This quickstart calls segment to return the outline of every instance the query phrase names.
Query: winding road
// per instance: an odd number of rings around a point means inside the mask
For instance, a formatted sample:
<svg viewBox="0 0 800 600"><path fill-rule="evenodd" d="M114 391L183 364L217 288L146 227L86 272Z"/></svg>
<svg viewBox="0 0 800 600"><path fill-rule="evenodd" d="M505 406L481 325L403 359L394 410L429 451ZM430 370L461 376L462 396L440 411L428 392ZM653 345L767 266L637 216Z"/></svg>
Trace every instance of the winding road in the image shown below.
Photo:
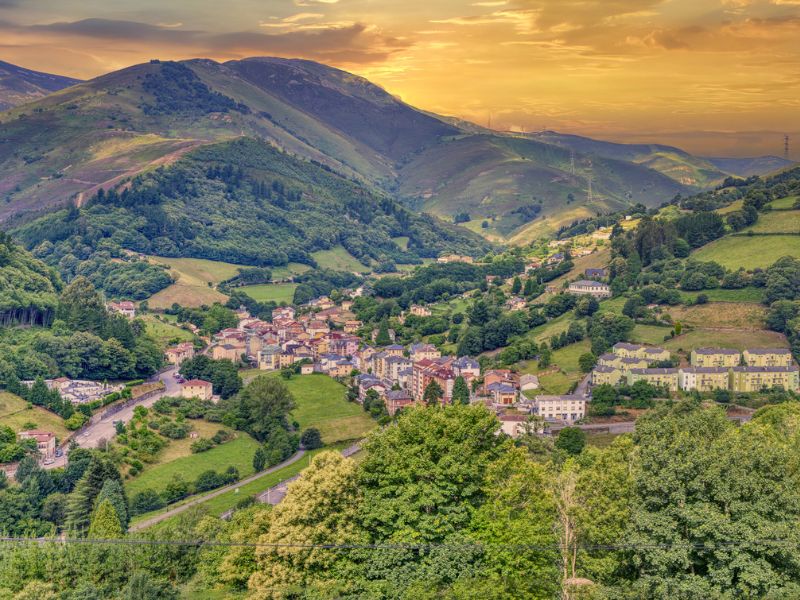
<svg viewBox="0 0 800 600"><path fill-rule="evenodd" d="M159 398L166 396L179 396L181 391L180 386L173 374L177 372L177 367L172 367L152 378L148 381L163 381L165 385L165 390L138 402L134 403L111 415L104 417L99 413L93 416L88 426L80 433L72 438L80 447L89 449L97 447L103 440L111 440L116 434L114 422L121 420L126 423L132 419L135 406L151 407ZM66 447L61 457L56 457L54 462L41 465L47 469L51 469L59 467L65 467L67 462Z"/></svg>

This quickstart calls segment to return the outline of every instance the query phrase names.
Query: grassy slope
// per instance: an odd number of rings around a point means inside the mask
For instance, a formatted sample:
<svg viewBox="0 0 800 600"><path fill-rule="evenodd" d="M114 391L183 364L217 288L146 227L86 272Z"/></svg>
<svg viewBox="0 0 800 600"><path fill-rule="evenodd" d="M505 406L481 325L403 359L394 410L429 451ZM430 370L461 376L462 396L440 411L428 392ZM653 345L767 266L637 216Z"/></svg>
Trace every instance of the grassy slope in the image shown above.
<svg viewBox="0 0 800 600"><path fill-rule="evenodd" d="M170 345L172 340L177 339L180 341L192 341L195 337L192 333L173 324L163 322L152 315L144 315L143 319L145 321L148 335L154 339L161 348L165 348Z"/></svg>
<svg viewBox="0 0 800 600"><path fill-rule="evenodd" d="M728 347L742 350L746 348L761 347L787 347L788 343L783 335L775 332L763 330L726 330L698 329L681 335L663 343L664 347L672 351L681 349L686 350L702 347Z"/></svg>
<svg viewBox="0 0 800 600"><path fill-rule="evenodd" d="M125 484L126 490L130 495L148 488L160 491L178 474L187 481L193 481L203 472L210 469L223 471L229 466L236 466L241 476L245 477L253 472L252 460L259 443L243 432L238 432L237 437L232 440L203 453L180 456L168 462L163 462L147 468L143 473Z"/></svg>
<svg viewBox="0 0 800 600"><path fill-rule="evenodd" d="M22 431L24 423L35 423L35 428L55 433L59 440L63 440L70 432L65 428L63 419L51 412L39 407L27 408L28 403L18 396L5 392L0 392L0 424L11 427L16 432Z"/></svg>
<svg viewBox="0 0 800 600"><path fill-rule="evenodd" d="M745 302L738 303L734 302L712 302L703 305L683 306L670 307L665 309L672 317L674 321L679 321L683 324L698 328L712 328L763 329L767 308L763 305Z"/></svg>
<svg viewBox="0 0 800 600"><path fill-rule="evenodd" d="M784 235L786 236L727 236L702 247L693 253L692 257L702 261L714 261L730 269L737 269L742 266L746 269L763 268L768 267L784 255L800 256L800 236Z"/></svg>
<svg viewBox="0 0 800 600"><path fill-rule="evenodd" d="M185 258L172 258L153 256L149 256L148 260L156 264L168 265L170 274L177 280L174 284L158 292L151 297L148 302L151 308L159 309L168 308L174 303L189 307L198 307L204 304L212 304L216 302L223 302L227 301L227 296L210 287L209 283L215 285L238 274L239 265L203 259Z"/></svg>
<svg viewBox="0 0 800 600"><path fill-rule="evenodd" d="M744 232L752 231L755 233L789 233L800 234L800 211L794 210L781 210L779 211L767 212L759 215L758 221L752 226L744 230Z"/></svg>
<svg viewBox="0 0 800 600"><path fill-rule="evenodd" d="M342 246L337 246L329 250L319 251L312 253L313 258L318 264L320 268L324 268L342 271L347 271L364 273L370 271L370 268L362 263L352 255Z"/></svg>
<svg viewBox="0 0 800 600"><path fill-rule="evenodd" d="M521 373L538 374L541 388L530 393L535 394L562 394L567 392L572 384L580 380L583 375L578 367L578 360L581 355L590 351L591 345L589 339L570 345L553 352L551 366L543 370L545 374L541 374L536 360L519 362L518 367Z"/></svg>

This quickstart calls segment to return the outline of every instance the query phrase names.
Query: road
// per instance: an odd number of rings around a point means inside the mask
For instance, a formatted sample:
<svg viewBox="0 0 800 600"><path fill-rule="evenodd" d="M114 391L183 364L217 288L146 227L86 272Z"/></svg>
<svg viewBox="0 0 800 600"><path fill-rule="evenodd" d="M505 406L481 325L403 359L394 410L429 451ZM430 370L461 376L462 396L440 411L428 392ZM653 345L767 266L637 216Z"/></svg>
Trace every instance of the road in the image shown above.
<svg viewBox="0 0 800 600"><path fill-rule="evenodd" d="M258 502L267 504L276 505L281 502L287 493L288 485L299 477L299 474L293 477L280 482L257 495L254 499ZM360 443L356 443L342 450L341 453L345 458L352 456L361 450ZM233 513L233 509L221 514L221 519L229 520Z"/></svg>
<svg viewBox="0 0 800 600"><path fill-rule="evenodd" d="M241 480L233 484L219 488L212 492L180 505L148 519L139 522L129 528L130 532L140 531L183 512L191 507L199 505L220 495L256 480L266 475L273 473L298 461L305 455L306 451L301 449L288 459L268 469L255 474Z"/></svg>
<svg viewBox="0 0 800 600"><path fill-rule="evenodd" d="M180 396L180 385L174 377L177 367L171 367L149 381L156 381L161 378L165 385L165 390L146 399L130 405L116 413L104 418L100 418L105 408L92 417L90 424L84 431L73 438L80 447L87 448L96 448L99 442L112 439L116 434L114 422L120 420L127 422L131 420L135 406L141 406L150 407L159 399L164 396ZM42 465L46 470L66 466L67 459L66 454L66 448L65 452L52 463Z"/></svg>

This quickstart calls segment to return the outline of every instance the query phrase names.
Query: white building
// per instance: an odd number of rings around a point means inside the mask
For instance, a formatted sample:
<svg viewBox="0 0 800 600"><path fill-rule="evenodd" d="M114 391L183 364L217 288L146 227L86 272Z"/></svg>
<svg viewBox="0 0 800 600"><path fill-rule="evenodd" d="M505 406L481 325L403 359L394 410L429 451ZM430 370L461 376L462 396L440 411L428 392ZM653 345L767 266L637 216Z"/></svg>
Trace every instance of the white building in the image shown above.
<svg viewBox="0 0 800 600"><path fill-rule="evenodd" d="M578 396L568 395L537 395L534 400L533 409L535 414L546 419L552 419L572 423L581 419L586 415L586 399Z"/></svg>
<svg viewBox="0 0 800 600"><path fill-rule="evenodd" d="M590 280L579 280L569 284L568 291L573 294L580 295L590 295L599 298L606 298L611 297L612 294L609 285L599 282Z"/></svg>

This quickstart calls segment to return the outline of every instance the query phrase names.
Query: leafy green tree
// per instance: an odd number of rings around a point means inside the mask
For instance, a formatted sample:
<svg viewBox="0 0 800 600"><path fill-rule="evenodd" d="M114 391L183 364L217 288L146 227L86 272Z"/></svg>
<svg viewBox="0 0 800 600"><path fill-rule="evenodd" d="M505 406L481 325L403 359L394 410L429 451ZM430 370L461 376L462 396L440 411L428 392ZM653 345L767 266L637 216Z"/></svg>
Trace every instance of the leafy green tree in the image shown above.
<svg viewBox="0 0 800 600"><path fill-rule="evenodd" d="M517 275L513 280L511 288L511 293L514 294L519 294L522 289L522 284L520 279Z"/></svg>
<svg viewBox="0 0 800 600"><path fill-rule="evenodd" d="M103 300L92 284L87 278L80 276L74 279L63 291L60 297L56 315L58 319L62 320L73 330L99 334L104 328L108 315Z"/></svg>
<svg viewBox="0 0 800 600"><path fill-rule="evenodd" d="M454 380L453 389L453 397L452 399L454 404L461 404L466 405L470 403L470 394L468 386L463 376L459 376Z"/></svg>
<svg viewBox="0 0 800 600"><path fill-rule="evenodd" d="M224 403L224 408L230 413L232 422L238 429L246 431L258 440L264 442L275 428L288 428L287 415L295 407L294 398L284 382L273 377L259 376L254 379L237 395Z"/></svg>
<svg viewBox="0 0 800 600"><path fill-rule="evenodd" d="M589 373L594 368L597 358L593 353L589 352L581 355L578 362L580 370L584 373Z"/></svg>
<svg viewBox="0 0 800 600"><path fill-rule="evenodd" d="M253 461L253 466L255 471L258 472L263 471L265 467L267 462L267 454L265 450L261 445L256 450L254 454Z"/></svg>
<svg viewBox="0 0 800 600"><path fill-rule="evenodd" d="M310 427L303 431L300 440L301 445L306 449L311 450L321 448L323 444L320 432L317 428Z"/></svg>
<svg viewBox="0 0 800 600"><path fill-rule="evenodd" d="M177 590L167 583L153 579L149 574L143 571L136 571L130 578L128 583L122 591L122 600L177 600L179 596Z"/></svg>
<svg viewBox="0 0 800 600"><path fill-rule="evenodd" d="M438 406L441 402L444 396L444 391L436 380L431 380L424 390L423 397L425 404L431 407Z"/></svg>
<svg viewBox="0 0 800 600"><path fill-rule="evenodd" d="M566 427L560 431L555 443L556 448L564 451L570 455L574 456L580 454L586 445L586 435L584 431L577 427Z"/></svg>
<svg viewBox="0 0 800 600"><path fill-rule="evenodd" d="M541 344L539 353L538 366L541 370L549 367L551 363L552 359L552 353L549 347L544 343Z"/></svg>

